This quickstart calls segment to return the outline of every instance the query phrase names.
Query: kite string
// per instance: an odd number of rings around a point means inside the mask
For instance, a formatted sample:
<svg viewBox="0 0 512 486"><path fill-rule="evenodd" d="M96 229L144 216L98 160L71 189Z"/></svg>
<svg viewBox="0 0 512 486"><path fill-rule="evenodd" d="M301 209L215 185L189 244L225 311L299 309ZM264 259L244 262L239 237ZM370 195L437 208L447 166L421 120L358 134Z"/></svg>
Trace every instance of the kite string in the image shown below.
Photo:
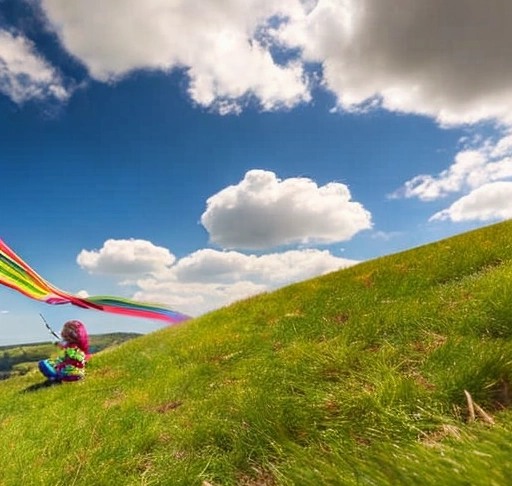
<svg viewBox="0 0 512 486"><path fill-rule="evenodd" d="M61 339L61 338L51 327L46 320L42 313L39 314L49 332L60 341Z"/></svg>

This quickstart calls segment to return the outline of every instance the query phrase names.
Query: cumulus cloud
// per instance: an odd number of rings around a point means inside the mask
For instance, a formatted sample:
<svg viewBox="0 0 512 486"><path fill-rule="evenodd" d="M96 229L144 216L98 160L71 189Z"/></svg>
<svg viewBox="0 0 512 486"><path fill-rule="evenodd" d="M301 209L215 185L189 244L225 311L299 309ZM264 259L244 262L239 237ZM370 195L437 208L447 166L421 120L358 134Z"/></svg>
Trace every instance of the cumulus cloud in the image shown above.
<svg viewBox="0 0 512 486"><path fill-rule="evenodd" d="M276 289L285 285L322 275L358 263L353 260L336 257L326 250L294 250L281 253L262 255L246 255L235 251L224 252L211 249L204 249L195 252L179 260L166 275L153 276L125 282L123 284L137 287L133 298L147 301L166 302L181 311L195 316L251 296Z"/></svg>
<svg viewBox="0 0 512 486"><path fill-rule="evenodd" d="M419 175L406 182L404 186L390 196L395 198L402 197L409 198L416 197L424 201L429 201L441 198L453 193L474 189L490 182L506 179L512 177L512 136L508 134L495 143L486 140L478 149L463 150L456 155L454 163L448 168L436 176L428 175Z"/></svg>
<svg viewBox="0 0 512 486"><path fill-rule="evenodd" d="M82 250L77 257L77 263L84 269L91 273L111 275L141 275L164 271L175 262L175 257L168 249L154 245L149 241L137 239L122 240L108 239L103 245L101 249L97 250Z"/></svg>
<svg viewBox="0 0 512 486"><path fill-rule="evenodd" d="M390 195L391 198L411 198L415 197L423 201L432 201L457 194L464 194L461 198L456 201L448 208L437 213L431 217L429 221L439 221L448 220L456 222L460 221L502 219L509 217L510 201L506 196L510 182L505 182L512 178L512 137L511 133L506 133L496 140L476 138L476 142L469 139L464 142L472 147L466 147L455 156L454 163L447 169L436 175L423 174L416 176L407 182L399 189Z"/></svg>
<svg viewBox="0 0 512 486"><path fill-rule="evenodd" d="M440 220L440 221L447 220L458 222L474 220L483 221L506 219L512 218L512 206L509 201L512 201L512 182L501 181L487 184L481 186L455 202L450 207L435 214L430 219L431 221Z"/></svg>
<svg viewBox="0 0 512 486"><path fill-rule="evenodd" d="M178 68L185 70L190 78L189 93L196 102L205 106L215 106L223 113L240 111L245 97L253 95L264 109L294 106L298 103L310 100L313 78L306 75L310 66L321 66L319 83L334 94L341 109L355 111L378 105L392 111L427 115L446 125L472 123L488 119L512 123L512 67L509 56L512 34L509 24L512 13L512 2L493 2L492 8L482 0L466 0L462 9L460 3L443 0L225 0L147 0L139 2L89 0L42 0L42 6L51 25L68 51L84 63L93 78L102 81L112 81L140 69L169 71ZM280 62L276 62L275 50L280 52Z"/></svg>
<svg viewBox="0 0 512 486"><path fill-rule="evenodd" d="M169 71L175 68L183 68L190 78L189 93L195 102L205 106L217 105L221 112L239 111L242 98L253 95L265 110L281 106L290 107L311 98L301 62L291 60L284 64L275 63L262 34L269 19L302 8L299 0L288 0L277 3L273 0L149 0L138 2L92 0L85 2L74 0L43 0L43 6L49 21L59 36L65 48L85 64L93 78L102 81L116 80L135 70L142 69Z"/></svg>
<svg viewBox="0 0 512 486"><path fill-rule="evenodd" d="M509 47L512 43L512 31L509 27L509 20L512 16L512 2L494 2L492 8L485 2L478 0L467 0L463 4L442 0L319 0L311 11L296 12L296 16L276 29L275 38L290 48L301 48L303 61L322 63L324 85L336 95L340 107L347 110L357 110L378 105L395 112L414 113L435 117L443 125L472 123L493 118L510 123L512 119L512 86L509 81L512 76L512 64L509 57Z"/></svg>
<svg viewBox="0 0 512 486"><path fill-rule="evenodd" d="M66 101L70 94L58 72L38 54L32 42L22 35L13 33L0 29L0 91L17 103L22 103L32 99L42 100L48 98L60 101Z"/></svg>
<svg viewBox="0 0 512 486"><path fill-rule="evenodd" d="M190 315L198 315L250 296L275 289L287 284L308 279L358 263L353 260L336 257L326 250L309 249L262 255L248 255L233 251L226 252L210 249L203 249L192 253L175 262L168 250L143 240L107 240L101 250L82 250L77 259L82 268L95 273L117 277L120 285L130 289L132 298L143 301L162 302ZM88 296L83 290L81 296Z"/></svg>
<svg viewBox="0 0 512 486"><path fill-rule="evenodd" d="M275 285L283 284L314 277L357 262L352 260L335 257L329 251L316 249L292 250L280 253L274 253L258 256L253 254L248 255L234 251L219 251L211 249L202 249L179 260L172 271L180 282L199 282L203 283L224 282L234 282L249 279L254 282Z"/></svg>
<svg viewBox="0 0 512 486"><path fill-rule="evenodd" d="M297 244L330 243L348 240L360 231L371 228L371 215L360 203L352 201L350 192L346 185L332 182L320 187L313 181L307 178L291 178L280 181L272 171L252 170L247 172L243 180L236 185L225 188L207 200L207 208L201 217L201 222L209 233L211 242L225 248L254 249L265 249L282 245Z"/></svg>
<svg viewBox="0 0 512 486"><path fill-rule="evenodd" d="M137 290L133 295L134 300L166 303L174 309L191 316L196 317L205 313L228 305L243 299L268 291L269 287L263 284L257 284L250 281L241 281L229 283L211 283L207 284L191 283L183 284L168 280L147 279L137 281Z"/></svg>

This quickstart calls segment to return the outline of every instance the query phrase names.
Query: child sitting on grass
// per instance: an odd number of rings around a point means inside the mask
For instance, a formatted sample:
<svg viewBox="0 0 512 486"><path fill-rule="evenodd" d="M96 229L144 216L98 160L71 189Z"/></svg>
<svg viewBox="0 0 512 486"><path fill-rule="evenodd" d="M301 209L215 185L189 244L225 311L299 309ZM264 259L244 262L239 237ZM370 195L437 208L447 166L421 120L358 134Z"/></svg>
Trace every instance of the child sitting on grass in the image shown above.
<svg viewBox="0 0 512 486"><path fill-rule="evenodd" d="M39 369L44 376L51 382L68 382L80 380L85 377L85 365L89 350L88 338L88 334L84 325L79 321L73 320L64 323L61 333L62 341L56 343L62 350L61 356L54 359L50 358L39 362Z"/></svg>

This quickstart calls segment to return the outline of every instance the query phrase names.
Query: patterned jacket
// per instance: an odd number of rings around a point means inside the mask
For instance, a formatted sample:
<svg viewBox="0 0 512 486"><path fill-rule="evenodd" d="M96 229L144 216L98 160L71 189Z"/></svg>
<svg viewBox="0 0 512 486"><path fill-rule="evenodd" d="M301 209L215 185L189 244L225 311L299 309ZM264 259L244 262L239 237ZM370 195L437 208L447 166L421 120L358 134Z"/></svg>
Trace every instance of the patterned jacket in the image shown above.
<svg viewBox="0 0 512 486"><path fill-rule="evenodd" d="M57 344L62 350L61 356L55 359L48 360L58 373L65 377L82 378L85 374L86 353L79 348L76 344L68 343L63 341Z"/></svg>

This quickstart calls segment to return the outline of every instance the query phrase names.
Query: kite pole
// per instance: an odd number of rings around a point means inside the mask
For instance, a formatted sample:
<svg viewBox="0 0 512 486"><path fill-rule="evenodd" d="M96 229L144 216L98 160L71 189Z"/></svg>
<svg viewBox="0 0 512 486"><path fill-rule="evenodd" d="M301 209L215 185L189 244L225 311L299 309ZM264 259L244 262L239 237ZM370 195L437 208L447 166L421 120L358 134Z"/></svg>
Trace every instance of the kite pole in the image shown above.
<svg viewBox="0 0 512 486"><path fill-rule="evenodd" d="M40 314L39 314L49 332L60 341L61 339L61 338L50 326L42 314L41 312Z"/></svg>

